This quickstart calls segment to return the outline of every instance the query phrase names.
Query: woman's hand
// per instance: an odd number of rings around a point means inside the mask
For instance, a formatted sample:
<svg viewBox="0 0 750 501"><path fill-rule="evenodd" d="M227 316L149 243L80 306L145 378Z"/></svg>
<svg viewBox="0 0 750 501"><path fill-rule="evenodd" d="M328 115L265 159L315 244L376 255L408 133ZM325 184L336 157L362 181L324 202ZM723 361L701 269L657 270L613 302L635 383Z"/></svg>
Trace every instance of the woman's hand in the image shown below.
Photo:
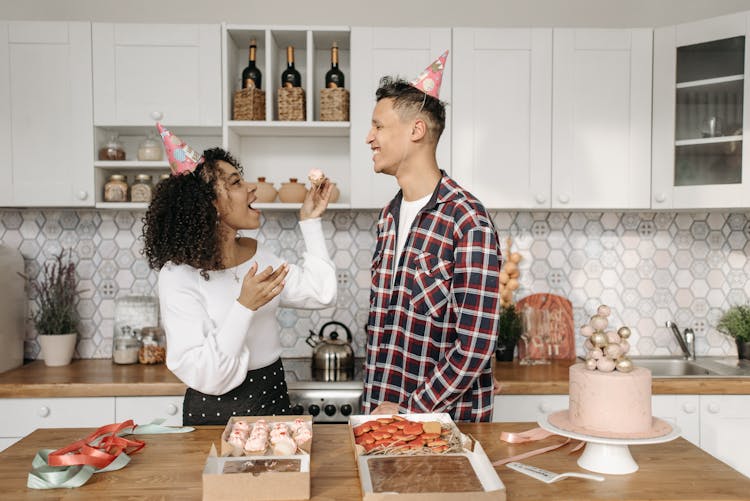
<svg viewBox="0 0 750 501"><path fill-rule="evenodd" d="M284 280L289 270L288 266L285 262L275 270L270 266L256 274L258 267L257 263L253 263L243 279L242 287L238 298L238 302L250 310L254 311L268 303L274 298L281 293L285 284Z"/></svg>
<svg viewBox="0 0 750 501"><path fill-rule="evenodd" d="M320 217L324 212L328 205L331 193L332 193L333 185L327 178L318 185L314 185L308 190L300 210L300 220L303 220Z"/></svg>

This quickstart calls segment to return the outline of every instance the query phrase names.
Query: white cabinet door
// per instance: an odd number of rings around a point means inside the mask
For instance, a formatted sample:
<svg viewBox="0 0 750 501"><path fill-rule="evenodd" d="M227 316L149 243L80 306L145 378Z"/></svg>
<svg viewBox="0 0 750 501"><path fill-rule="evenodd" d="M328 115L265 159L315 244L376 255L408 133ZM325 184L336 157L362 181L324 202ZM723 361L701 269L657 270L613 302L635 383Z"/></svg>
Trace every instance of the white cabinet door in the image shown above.
<svg viewBox="0 0 750 501"><path fill-rule="evenodd" d="M543 417L550 413L568 408L568 395L498 395L494 397L493 413L492 422L536 422Z"/></svg>
<svg viewBox="0 0 750 501"><path fill-rule="evenodd" d="M136 424L142 425L150 423L155 419L165 419L162 425L177 426L182 426L182 412L183 396L158 396L156 397L116 397L115 402L115 414L117 423L131 418Z"/></svg>
<svg viewBox="0 0 750 501"><path fill-rule="evenodd" d="M652 190L652 208L659 209L750 207L750 162L746 159L750 153L743 138L750 122L750 107L743 103L743 97L750 94L750 71L748 63L748 13L740 13L681 25L656 28L654 35ZM710 131L706 126L711 117L719 119L719 126Z"/></svg>
<svg viewBox="0 0 750 501"><path fill-rule="evenodd" d="M98 427L113 423L115 415L113 397L92 397L90 398L26 398L0 399L0 435L5 438L22 437L39 428Z"/></svg>
<svg viewBox="0 0 750 501"><path fill-rule="evenodd" d="M652 415L676 425L681 429L681 436L695 445L700 447L700 428L699 395L652 395Z"/></svg>
<svg viewBox="0 0 750 501"><path fill-rule="evenodd" d="M99 125L154 125L149 113L156 111L163 112L164 122L170 126L221 126L221 59L220 24L193 25L131 24L94 23L92 29L93 46L94 124Z"/></svg>
<svg viewBox="0 0 750 501"><path fill-rule="evenodd" d="M91 168L91 157L93 150L91 68L91 30L89 22L0 22L0 107L0 167L4 180L0 189L0 206L93 206L94 173Z"/></svg>
<svg viewBox="0 0 750 501"><path fill-rule="evenodd" d="M350 115L351 125L350 148L351 176L351 203L353 208L383 208L399 189L394 177L383 174L375 174L373 170L372 153L365 141L371 123L372 111L376 103L375 94L380 78L387 75L398 76L411 80L445 51L451 47L451 30L447 28L385 28L353 27L351 31L351 78ZM437 156L438 165L447 172L451 173L451 110L449 107L446 114L446 126L438 145ZM443 77L440 95L441 100L451 102L452 91L451 80L453 61L449 54Z"/></svg>
<svg viewBox="0 0 750 501"><path fill-rule="evenodd" d="M650 204L651 110L652 29L605 30L601 29L554 29L553 60L552 207L565 209L582 208L608 209L649 208Z"/></svg>
<svg viewBox="0 0 750 501"><path fill-rule="evenodd" d="M700 399L700 428L701 448L712 455L736 469L746 476L750 476L750 433L750 395L702 395Z"/></svg>
<svg viewBox="0 0 750 501"><path fill-rule="evenodd" d="M452 175L462 185L474 194L489 208L550 208L551 149L552 29L481 29L455 28L453 32L453 102L450 108L453 116Z"/></svg>

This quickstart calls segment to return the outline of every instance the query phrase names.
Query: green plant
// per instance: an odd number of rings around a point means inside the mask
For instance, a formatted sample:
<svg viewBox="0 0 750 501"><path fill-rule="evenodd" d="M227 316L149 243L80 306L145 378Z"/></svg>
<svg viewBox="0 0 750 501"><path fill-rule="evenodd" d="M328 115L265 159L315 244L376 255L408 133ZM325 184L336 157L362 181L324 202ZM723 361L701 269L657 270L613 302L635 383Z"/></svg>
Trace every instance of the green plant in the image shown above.
<svg viewBox="0 0 750 501"><path fill-rule="evenodd" d="M498 345L514 345L520 337L522 332L522 325L520 315L516 309L514 304L507 306L502 306L500 312L498 328Z"/></svg>
<svg viewBox="0 0 750 501"><path fill-rule="evenodd" d="M40 273L40 278L29 281L31 288L35 295L36 308L31 317L38 333L47 335L58 334L66 334L76 332L79 319L76 303L79 292L75 265L70 259L70 252L65 260L65 250L55 257L54 261L46 263Z"/></svg>
<svg viewBox="0 0 750 501"><path fill-rule="evenodd" d="M750 306L737 305L732 307L723 314L717 325L718 330L739 340L745 342L750 342Z"/></svg>

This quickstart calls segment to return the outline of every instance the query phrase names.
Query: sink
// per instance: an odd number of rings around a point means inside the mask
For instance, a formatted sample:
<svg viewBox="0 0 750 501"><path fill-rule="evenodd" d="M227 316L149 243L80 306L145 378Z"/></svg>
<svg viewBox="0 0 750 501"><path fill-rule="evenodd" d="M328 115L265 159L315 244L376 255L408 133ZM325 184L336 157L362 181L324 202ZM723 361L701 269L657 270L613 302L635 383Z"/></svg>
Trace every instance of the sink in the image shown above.
<svg viewBox="0 0 750 501"><path fill-rule="evenodd" d="M693 361L672 357L659 358L649 357L632 357L633 364L650 370L654 379L667 378L695 378L736 377L750 378L750 366L734 359L726 359L719 357L700 357Z"/></svg>

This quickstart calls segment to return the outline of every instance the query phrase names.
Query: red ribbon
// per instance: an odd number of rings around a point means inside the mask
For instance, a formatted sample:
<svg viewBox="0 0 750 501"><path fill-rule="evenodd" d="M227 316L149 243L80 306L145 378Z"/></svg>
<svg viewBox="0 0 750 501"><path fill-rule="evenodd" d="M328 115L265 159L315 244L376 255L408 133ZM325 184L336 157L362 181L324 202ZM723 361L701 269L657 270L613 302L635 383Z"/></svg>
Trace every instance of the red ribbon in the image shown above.
<svg viewBox="0 0 750 501"><path fill-rule="evenodd" d="M48 456L48 465L53 466L89 465L99 469L106 467L123 452L129 455L140 450L146 445L144 441L123 438L117 434L129 429L135 430L135 425L132 419L119 423L115 423L101 427L85 438L52 452Z"/></svg>

